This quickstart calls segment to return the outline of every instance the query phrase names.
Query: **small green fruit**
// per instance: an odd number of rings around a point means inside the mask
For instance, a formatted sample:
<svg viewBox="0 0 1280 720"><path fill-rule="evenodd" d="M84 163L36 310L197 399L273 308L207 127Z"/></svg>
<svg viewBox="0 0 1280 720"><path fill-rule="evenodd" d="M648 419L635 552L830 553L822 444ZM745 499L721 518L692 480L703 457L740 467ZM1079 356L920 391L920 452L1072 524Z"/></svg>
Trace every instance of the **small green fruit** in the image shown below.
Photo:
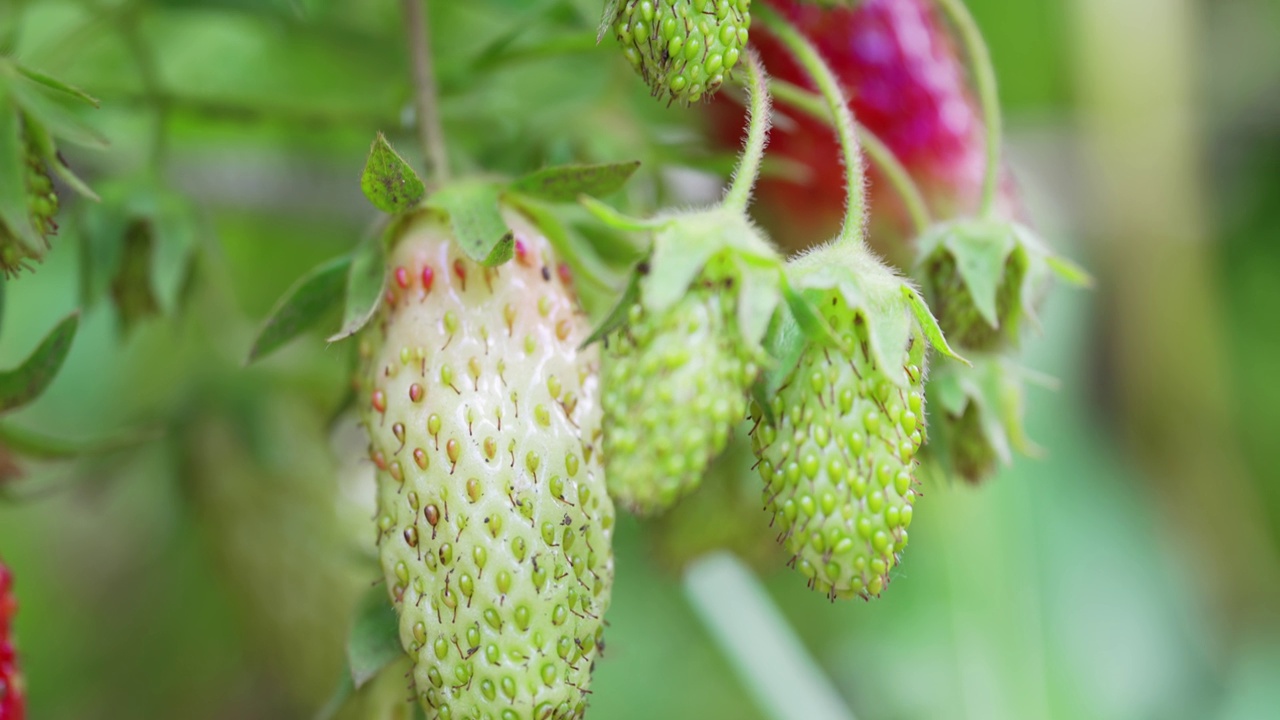
<svg viewBox="0 0 1280 720"><path fill-rule="evenodd" d="M629 61L651 87L654 96L666 95L674 102L691 103L710 97L718 90L739 60L747 45L750 23L750 0L624 0L614 19L613 30Z"/></svg>

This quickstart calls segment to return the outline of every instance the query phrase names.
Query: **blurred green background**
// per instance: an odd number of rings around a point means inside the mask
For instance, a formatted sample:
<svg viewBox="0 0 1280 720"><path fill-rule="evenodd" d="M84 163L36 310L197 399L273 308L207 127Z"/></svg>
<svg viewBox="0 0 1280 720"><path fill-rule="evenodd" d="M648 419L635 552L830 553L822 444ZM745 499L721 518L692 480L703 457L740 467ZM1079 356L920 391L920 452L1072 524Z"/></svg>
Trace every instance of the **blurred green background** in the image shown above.
<svg viewBox="0 0 1280 720"><path fill-rule="evenodd" d="M339 671L347 611L374 576L352 539L366 531L368 468L334 459L361 442L336 414L346 394L346 349L310 336L250 369L242 365L256 327L282 292L308 267L350 249L375 215L359 194L358 177L373 132L383 129L420 168L405 116L410 96L397 3L387 0L0 0L0 32L16 30L18 59L83 87L103 103L83 116L112 141L107 151L66 150L67 158L103 195L104 204L68 201L54 250L38 272L7 283L0 342L0 368L16 365L62 315L83 306L82 332L50 392L12 419L23 427L81 439L147 431L159 439L73 463L30 464L10 488L22 501L0 505L0 554L16 573L21 606L17 627L33 719L306 717L325 700ZM856 718L1269 718L1280 712L1280 376L1272 372L1280 352L1280 4L1270 0L971 0L998 67L1012 158L1036 221L1063 253L1080 260L1099 280L1094 292L1056 291L1027 364L1059 379L1057 390L1033 389L1028 427L1047 455L1021 460L986 487L927 487L898 577L879 601L829 604L784 567L761 575L764 588ZM437 0L431 4L445 120L458 165L512 173L559 161L645 160L623 201L639 211L680 200L676 170L726 167L697 135L698 113L653 102L611 43L594 46L599 0ZM626 517L617 530L617 580L604 660L596 668L590 716L597 719L769 717L700 615L684 580L661 563L650 531ZM167 198L179 218L156 242L192 250L192 264L161 265L157 282L183 288L177 316L125 319L108 299L113 257L94 231L146 193Z"/></svg>

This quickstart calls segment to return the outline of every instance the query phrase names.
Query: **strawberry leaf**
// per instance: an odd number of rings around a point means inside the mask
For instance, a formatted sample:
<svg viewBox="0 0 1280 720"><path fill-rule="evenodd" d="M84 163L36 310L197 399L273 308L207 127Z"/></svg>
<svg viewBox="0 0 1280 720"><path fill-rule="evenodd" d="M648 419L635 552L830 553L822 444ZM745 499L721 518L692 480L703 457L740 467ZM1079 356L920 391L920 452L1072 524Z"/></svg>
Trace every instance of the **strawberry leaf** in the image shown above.
<svg viewBox="0 0 1280 720"><path fill-rule="evenodd" d="M64 319L48 334L32 354L19 366L13 370L0 372L0 413L6 412L26 404L40 395L58 373L69 351L78 326L79 313L75 312Z"/></svg>
<svg viewBox="0 0 1280 720"><path fill-rule="evenodd" d="M514 253L514 235L504 220L499 207L500 187L492 182L480 180L453 182L428 198L428 204L448 214L456 242L471 259L486 266L498 266L511 259Z"/></svg>
<svg viewBox="0 0 1280 720"><path fill-rule="evenodd" d="M575 202L581 195L594 196L609 195L623 187L640 165L639 161L625 163L584 165L568 165L545 168L520 178L509 186L512 191L550 202Z"/></svg>
<svg viewBox="0 0 1280 720"><path fill-rule="evenodd" d="M425 194L425 186L414 170L390 145L383 134L379 132L372 144L361 179L361 189L368 200L378 209L391 214L403 213L419 202Z"/></svg>
<svg viewBox="0 0 1280 720"><path fill-rule="evenodd" d="M312 327L339 302L346 284L352 262L351 256L342 256L314 268L301 278L289 289L278 303L258 333L246 362L251 363L270 354L298 335Z"/></svg>
<svg viewBox="0 0 1280 720"><path fill-rule="evenodd" d="M350 260L346 282L346 296L342 327L338 332L328 338L329 343L339 341L357 333L369 320L376 310L382 298L386 285L385 244L378 233L372 233L354 250Z"/></svg>
<svg viewBox="0 0 1280 720"><path fill-rule="evenodd" d="M399 621L395 610L388 599L385 588L376 585L366 593L360 605L347 642L347 658L351 681L355 689L359 689L385 667L405 654L399 639Z"/></svg>

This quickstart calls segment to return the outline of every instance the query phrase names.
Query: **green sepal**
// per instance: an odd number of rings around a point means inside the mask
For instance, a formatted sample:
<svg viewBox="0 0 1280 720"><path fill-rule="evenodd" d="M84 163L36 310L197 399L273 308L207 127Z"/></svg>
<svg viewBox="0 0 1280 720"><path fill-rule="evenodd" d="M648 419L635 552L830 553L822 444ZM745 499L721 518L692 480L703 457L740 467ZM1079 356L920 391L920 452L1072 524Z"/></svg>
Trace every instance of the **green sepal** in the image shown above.
<svg viewBox="0 0 1280 720"><path fill-rule="evenodd" d="M954 259L957 270L968 289L975 307L987 324L994 328L1000 328L1000 320L997 309L997 293L1005 276L1007 259L1017 246L1012 229L1006 222L985 220L964 220L935 227L936 238L926 235L920 242L920 256L927 257L943 247Z"/></svg>
<svg viewBox="0 0 1280 720"><path fill-rule="evenodd" d="M772 423L772 412L769 400L785 385L799 362L801 357L811 341L811 337L803 328L790 304L787 312L776 313L771 320L764 342L765 350L773 361L764 368L760 380L756 385L757 401Z"/></svg>
<svg viewBox="0 0 1280 720"><path fill-rule="evenodd" d="M775 273L774 288L780 285L783 261L742 213L718 207L667 216L654 234L650 267L642 288L642 300L647 311L660 312L670 307L684 295L693 281L701 275L712 281L730 278L747 266Z"/></svg>
<svg viewBox="0 0 1280 720"><path fill-rule="evenodd" d="M138 323L160 314L160 304L155 294L152 274L153 258L157 244L154 227L149 220L133 220L126 229L123 238L120 262L111 280L110 293L119 318L121 334L126 336Z"/></svg>
<svg viewBox="0 0 1280 720"><path fill-rule="evenodd" d="M399 220L390 224L385 233L370 232L352 252L350 264L347 270L344 308L342 324L339 330L328 338L328 342L337 342L352 336L365 326L376 312L385 292L387 280L386 258L387 244L384 238L390 236L408 216L402 216Z"/></svg>
<svg viewBox="0 0 1280 720"><path fill-rule="evenodd" d="M426 192L424 183L408 163L391 147L383 133L379 132L373 142L361 178L361 189L368 200L381 211L394 215L407 211L421 201Z"/></svg>
<svg viewBox="0 0 1280 720"><path fill-rule="evenodd" d="M584 348L602 339L628 322L631 307L639 301L641 292L640 287L641 276L637 273L633 273L628 284L613 308L603 321L597 326L586 340L580 345Z"/></svg>
<svg viewBox="0 0 1280 720"><path fill-rule="evenodd" d="M909 361L908 340L916 333L924 334L909 299L911 287L908 282L882 263L863 247L829 243L791 262L789 272L792 284L808 297L816 291L837 291L844 300L848 311L862 315L866 322L871 353L880 369L888 379L904 389L910 386L904 367Z"/></svg>
<svg viewBox="0 0 1280 720"><path fill-rule="evenodd" d="M904 282L902 291L926 339L932 347L946 357L966 365L970 364L968 360L956 352L949 344L939 324L923 298L917 290Z"/></svg>
<svg viewBox="0 0 1280 720"><path fill-rule="evenodd" d="M624 0L609 0L603 11L596 38L597 45L601 42L606 35L612 32L612 28L616 20Z"/></svg>
<svg viewBox="0 0 1280 720"><path fill-rule="evenodd" d="M78 327L79 315L77 311L64 318L42 341L21 365L9 371L0 371L0 414L18 408L37 398L47 387L58 373L69 352Z"/></svg>
<svg viewBox="0 0 1280 720"><path fill-rule="evenodd" d="M581 196L597 196L608 195L621 189L639 167L639 160L626 163L554 166L536 171L516 180L508 186L511 191L549 202L574 202Z"/></svg>
<svg viewBox="0 0 1280 720"><path fill-rule="evenodd" d="M500 266L514 256L514 234L503 219L500 208L502 188L499 183L481 179L471 179L450 183L428 197L423 204L447 213L453 232L454 240L469 258L487 267Z"/></svg>
<svg viewBox="0 0 1280 720"><path fill-rule="evenodd" d="M648 220L635 218L626 215L606 204L587 195L583 195L578 198L579 203L594 216L607 226L615 230L626 232L645 232L655 230L663 226L666 221L661 218Z"/></svg>
<svg viewBox="0 0 1280 720"><path fill-rule="evenodd" d="M367 591L358 608L347 642L346 653L349 675L354 689L358 690L388 665L405 655L399 637L399 619L396 611L388 598L385 587L374 586Z"/></svg>
<svg viewBox="0 0 1280 720"><path fill-rule="evenodd" d="M352 263L352 256L344 255L317 266L296 281L277 303L260 329L256 336L246 361L249 364L270 354L300 334L311 328L337 306L343 297Z"/></svg>

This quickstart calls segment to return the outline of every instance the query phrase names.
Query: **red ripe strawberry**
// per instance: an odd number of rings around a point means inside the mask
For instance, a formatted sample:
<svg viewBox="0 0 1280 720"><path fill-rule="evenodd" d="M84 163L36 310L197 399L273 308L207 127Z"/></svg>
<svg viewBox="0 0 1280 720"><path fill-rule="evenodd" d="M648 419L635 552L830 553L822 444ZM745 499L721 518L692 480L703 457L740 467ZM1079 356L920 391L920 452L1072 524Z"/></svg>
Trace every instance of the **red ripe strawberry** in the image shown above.
<svg viewBox="0 0 1280 720"><path fill-rule="evenodd" d="M13 592L13 577L11 571L0 561L0 720L22 720L25 716L24 704L17 664L16 653L12 636L12 621L17 609L17 602Z"/></svg>
<svg viewBox="0 0 1280 720"><path fill-rule="evenodd" d="M933 3L928 0L865 0L855 7L821 7L795 0L766 0L814 43L838 76L858 121L883 141L912 175L936 218L945 218L977 210L985 167L984 129L979 106L969 86L963 60ZM766 223L776 225L776 235L791 243L803 243L832 235L843 216L844 189L840 153L834 133L829 126L797 111L788 113L795 121L775 127L770 146L771 157L791 161L801 171L798 177L763 177L756 193ZM914 234L893 188L885 182L874 162L869 163L872 242L883 249ZM813 89L806 73L796 65L789 52L761 26L751 37L772 77ZM714 103L713 120L716 135L728 148L739 144L741 109L729 100Z"/></svg>

